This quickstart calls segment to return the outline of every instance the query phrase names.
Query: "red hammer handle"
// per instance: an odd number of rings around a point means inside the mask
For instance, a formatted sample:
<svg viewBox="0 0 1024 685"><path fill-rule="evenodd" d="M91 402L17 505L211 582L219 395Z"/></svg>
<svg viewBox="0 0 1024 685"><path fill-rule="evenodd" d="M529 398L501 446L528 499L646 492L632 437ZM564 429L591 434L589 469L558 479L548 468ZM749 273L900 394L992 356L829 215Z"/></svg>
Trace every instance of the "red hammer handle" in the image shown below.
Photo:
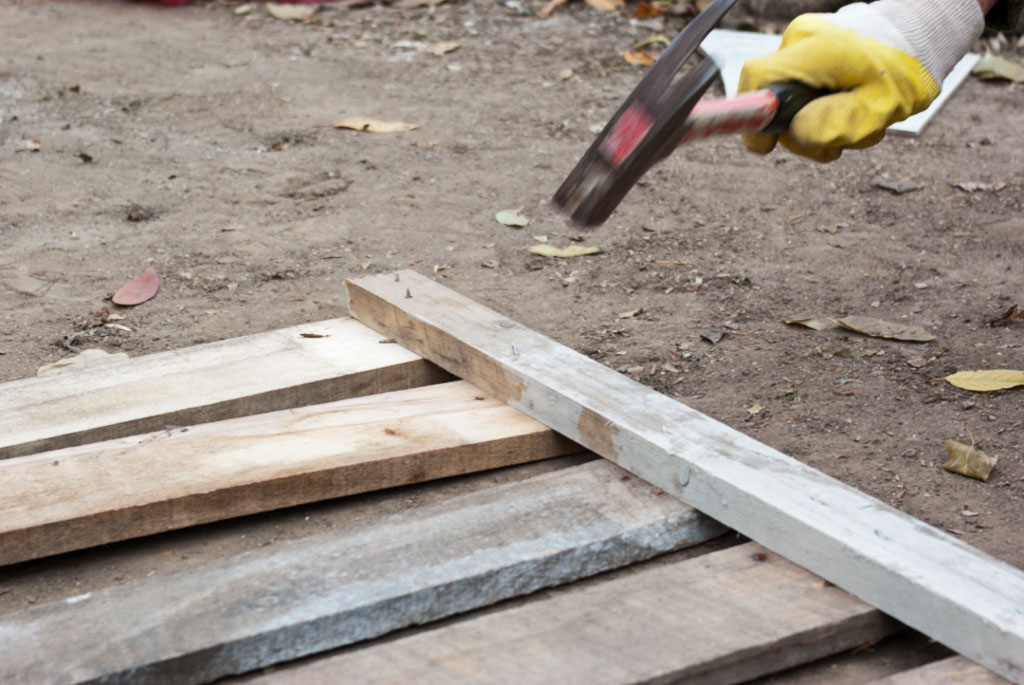
<svg viewBox="0 0 1024 685"><path fill-rule="evenodd" d="M687 121L691 128L682 143L721 134L737 134L763 132L778 133L785 130L796 113L810 101L827 93L799 83L782 83L763 90L749 92L734 98L704 98L694 106Z"/></svg>

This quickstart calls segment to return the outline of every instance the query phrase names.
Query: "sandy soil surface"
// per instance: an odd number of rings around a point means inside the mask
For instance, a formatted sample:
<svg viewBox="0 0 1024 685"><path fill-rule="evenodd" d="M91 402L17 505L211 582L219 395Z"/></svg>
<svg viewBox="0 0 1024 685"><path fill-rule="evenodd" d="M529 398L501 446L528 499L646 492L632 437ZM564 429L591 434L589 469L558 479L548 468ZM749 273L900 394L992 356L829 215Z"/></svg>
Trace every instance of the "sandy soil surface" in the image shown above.
<svg viewBox="0 0 1024 685"><path fill-rule="evenodd" d="M634 21L575 2L540 20L526 0L466 2L405 10L384 6L322 7L311 24L273 20L259 4L248 15L235 15L236 2L200 2L185 8L99 0L6 1L0 7L0 317L0 381L21 378L75 350L96 347L133 356L345 315L344 278L403 268L415 268L535 329L1011 563L1024 568L1024 390L975 395L937 379L958 370L1024 367L1024 321L1000 328L988 323L1013 304L1024 304L1024 87L969 80L919 139L897 138L824 167L779 152L759 159L730 137L685 147L646 177L607 224L588 232L567 225L547 201L643 71L620 57L638 39L679 31L681 18ZM787 318L862 315L926 327L937 338L928 344L879 340L836 328L819 331L784 324ZM152 264L163 279L159 295L139 307L118 310L124 329L98 326L108 294ZM1000 461L987 483L942 471L944 439L970 436ZM324 126L354 116L417 123L419 130L388 134L361 133ZM574 241L603 248L600 255L555 262L527 252L542 236L559 247ZM103 558L74 557L94 570L91 586L124 580ZM174 537L129 552L158 569ZM532 221L520 230L499 224L494 213L519 207ZM7 610L45 599L48 593L17 590L5 600ZM918 189L895 195L875 183L902 178ZM58 571L40 562L17 569L8 579ZM959 182L1006 184L1001 190L961 191ZM437 56L429 48L453 40L459 49Z"/></svg>

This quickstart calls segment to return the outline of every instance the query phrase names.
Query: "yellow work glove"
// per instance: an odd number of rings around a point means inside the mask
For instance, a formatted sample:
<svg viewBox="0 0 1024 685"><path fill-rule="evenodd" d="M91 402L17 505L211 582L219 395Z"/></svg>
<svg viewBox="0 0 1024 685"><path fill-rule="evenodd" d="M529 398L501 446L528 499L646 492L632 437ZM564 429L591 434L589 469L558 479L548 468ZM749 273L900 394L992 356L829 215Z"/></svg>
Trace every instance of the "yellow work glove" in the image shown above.
<svg viewBox="0 0 1024 685"><path fill-rule="evenodd" d="M786 30L778 53L746 61L740 78L739 92L757 90L777 82L796 81L834 93L814 100L797 113L786 132L780 135L754 134L744 136L745 145L753 152L766 155L778 142L795 153L824 163L839 158L842 150L866 148L881 141L888 126L926 109L939 93L942 81L982 32L985 20L977 0L880 0L871 4L855 3L830 14L805 14L794 19Z"/></svg>

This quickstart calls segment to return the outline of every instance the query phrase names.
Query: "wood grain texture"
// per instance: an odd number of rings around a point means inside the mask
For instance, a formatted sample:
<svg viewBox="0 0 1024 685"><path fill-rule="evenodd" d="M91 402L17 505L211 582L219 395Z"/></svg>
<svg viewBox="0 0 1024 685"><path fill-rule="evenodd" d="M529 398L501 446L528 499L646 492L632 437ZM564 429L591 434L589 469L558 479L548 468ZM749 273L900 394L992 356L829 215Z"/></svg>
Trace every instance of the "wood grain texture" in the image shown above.
<svg viewBox="0 0 1024 685"><path fill-rule="evenodd" d="M106 366L51 376L20 380L0 385L0 459L146 432L307 405L452 380L448 374L397 345L380 343L383 337L346 317L140 357ZM302 333L326 336L307 339Z"/></svg>
<svg viewBox="0 0 1024 685"><path fill-rule="evenodd" d="M393 274L349 281L350 312L365 324L476 385L756 541L825 578L943 644L1017 682L1024 683L1024 573L716 421L599 364L413 272L402 271L397 283Z"/></svg>
<svg viewBox="0 0 1024 685"><path fill-rule="evenodd" d="M724 532L724 527L601 459L519 482L493 487L347 530L334 531L187 570L0 617L0 683L80 682L181 683L203 682L363 640L623 566L708 539Z"/></svg>
<svg viewBox="0 0 1024 685"><path fill-rule="evenodd" d="M960 656L945 659L875 681L870 685L1008 685L1008 681L988 669Z"/></svg>
<svg viewBox="0 0 1024 685"><path fill-rule="evenodd" d="M591 583L576 591L559 593L499 612L468 618L384 643L378 643L253 679L261 685L278 685L356 682L375 685L405 683L452 685L486 682L513 685L556 683L583 683L602 685L657 682L714 683L721 685L740 682L878 640L899 627L876 610L756 544L750 543L683 561L650 566L630 575Z"/></svg>
<svg viewBox="0 0 1024 685"><path fill-rule="evenodd" d="M465 383L459 381L147 434L0 461L0 562L5 564L198 524L326 499L567 454L580 449L541 424Z"/></svg>

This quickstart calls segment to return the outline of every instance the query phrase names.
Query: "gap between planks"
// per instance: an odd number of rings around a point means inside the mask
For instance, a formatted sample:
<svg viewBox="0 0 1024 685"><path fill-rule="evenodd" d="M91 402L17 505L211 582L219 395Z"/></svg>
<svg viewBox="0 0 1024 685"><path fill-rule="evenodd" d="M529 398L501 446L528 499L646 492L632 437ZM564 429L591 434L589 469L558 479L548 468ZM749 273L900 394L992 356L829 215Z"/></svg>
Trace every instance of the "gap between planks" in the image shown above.
<svg viewBox="0 0 1024 685"><path fill-rule="evenodd" d="M0 384L0 459L164 429L396 390L452 380L449 374L396 344L381 344L382 336L350 318L340 318L144 356L99 367Z"/></svg>
<svg viewBox="0 0 1024 685"><path fill-rule="evenodd" d="M462 380L148 434L0 461L0 563L7 564L208 522L332 498L547 458L579 451L578 446L502 402L484 397L479 390Z"/></svg>
<svg viewBox="0 0 1024 685"><path fill-rule="evenodd" d="M704 512L958 652L1019 683L1024 683L1024 573L792 458L601 365L413 271L348 281L349 310L362 322Z"/></svg>
<svg viewBox="0 0 1024 685"><path fill-rule="evenodd" d="M349 529L320 534L295 542L262 549L166 576L150 578L0 617L0 680L6 683L67 682L204 682L348 644L624 566L722 535L726 528L602 459L464 495Z"/></svg>

